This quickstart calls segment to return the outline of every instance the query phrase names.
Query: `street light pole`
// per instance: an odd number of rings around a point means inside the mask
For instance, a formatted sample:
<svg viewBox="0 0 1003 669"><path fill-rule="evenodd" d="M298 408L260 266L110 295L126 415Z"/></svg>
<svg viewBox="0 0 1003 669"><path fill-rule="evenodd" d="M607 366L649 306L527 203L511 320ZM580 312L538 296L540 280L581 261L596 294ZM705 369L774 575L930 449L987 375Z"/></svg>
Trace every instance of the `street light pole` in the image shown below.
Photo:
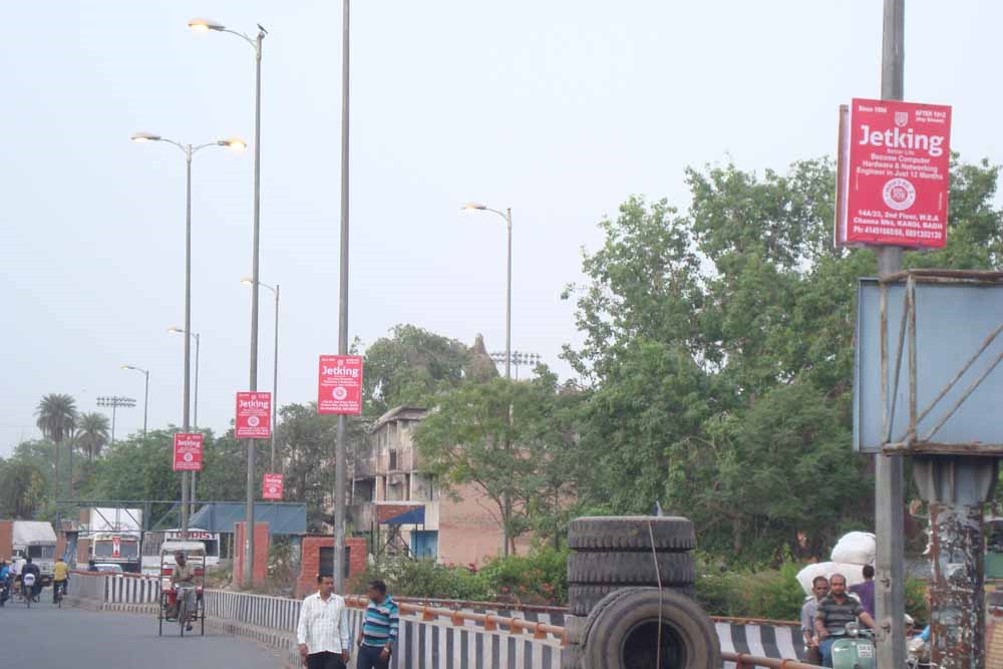
<svg viewBox="0 0 1003 669"><path fill-rule="evenodd" d="M510 206L503 212L479 203L468 203L462 209L466 211L486 211L496 214L505 220L507 232L507 266L506 315L505 322L506 334L505 379L511 379L512 354L511 347L512 287L512 215Z"/></svg>
<svg viewBox="0 0 1003 669"><path fill-rule="evenodd" d="M349 191L350 67L350 0L343 0L342 81L341 170L340 270L338 348L339 355L347 355L348 351L349 250ZM337 592L345 593L345 553L346 515L345 511L347 467L347 417L339 414L336 434L334 546L333 571Z"/></svg>
<svg viewBox="0 0 1003 669"><path fill-rule="evenodd" d="M270 472L276 472L276 444L277 410L278 406L277 393L278 364L279 356L279 318L280 296L280 284L273 286L259 281L260 286L274 293L274 337L272 403L271 438ZM243 278L240 283L251 286L255 282L250 278Z"/></svg>
<svg viewBox="0 0 1003 669"><path fill-rule="evenodd" d="M150 374L149 370L144 369L131 365L122 365L122 369L136 371L144 374L145 379L144 396L144 411L143 436L147 437L148 417L148 404L149 382L149 378Z"/></svg>
<svg viewBox="0 0 1003 669"><path fill-rule="evenodd" d="M197 32L223 32L238 36L252 46L255 56L255 115L252 251L252 294L250 340L249 391L257 391L259 286L260 173L261 119L261 65L263 40L267 32L259 23L257 36L252 38L246 34L229 29L219 22L201 18L189 20L188 27ZM248 584L252 581L254 549L253 537L254 531L255 471L255 456L256 440L250 439L247 446L247 461L244 552L243 581Z"/></svg>
<svg viewBox="0 0 1003 669"><path fill-rule="evenodd" d="M193 412L192 425L193 429L198 430L199 385L200 369L200 333L189 333L181 327L173 326L166 331L173 334L184 334L195 339L195 361L193 401Z"/></svg>
<svg viewBox="0 0 1003 669"><path fill-rule="evenodd" d="M135 133L131 139L137 142L164 141L179 147L184 154L186 163L186 213L185 236L185 270L184 331L191 332L191 173L193 156L200 150L212 146L220 146L233 149L242 149L246 147L245 143L238 139L221 140L200 145L183 144L161 136L148 133ZM190 417L191 399L190 394L191 348L190 337L186 337L184 346L183 393L183 431L187 433L190 429ZM181 518L182 539L187 539L188 533L189 477L182 471L181 478L182 487Z"/></svg>

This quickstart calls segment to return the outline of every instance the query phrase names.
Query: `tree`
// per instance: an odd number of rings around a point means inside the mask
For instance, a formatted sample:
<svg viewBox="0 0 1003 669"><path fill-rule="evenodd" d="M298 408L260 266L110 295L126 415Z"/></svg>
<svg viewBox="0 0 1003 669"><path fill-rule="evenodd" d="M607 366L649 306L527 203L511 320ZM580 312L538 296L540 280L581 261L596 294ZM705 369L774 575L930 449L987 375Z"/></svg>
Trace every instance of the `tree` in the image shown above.
<svg viewBox="0 0 1003 669"><path fill-rule="evenodd" d="M67 394L58 394L54 393L43 396L36 409L37 425L44 435L55 444L55 470L58 490L60 448L64 440L73 434L78 415L74 398Z"/></svg>
<svg viewBox="0 0 1003 669"><path fill-rule="evenodd" d="M394 407L405 404L426 405L433 395L459 386L463 381L464 367L469 357L468 350L462 343L409 324L395 326L387 337L380 338L366 350L365 359L364 392L366 415L377 417Z"/></svg>
<svg viewBox="0 0 1003 669"><path fill-rule="evenodd" d="M797 161L783 174L768 169L761 176L729 165L686 171L692 201L684 213L661 201L627 200L616 218L600 222L606 240L600 249L583 257L584 283L569 286L564 297L575 300L576 319L585 341L579 348L566 347L565 356L587 385L579 425L581 458L593 464L578 482L584 506L612 513L644 513L657 501L672 512L690 516L697 522L702 545L740 556L771 558L782 545L818 554L839 527L871 523L868 459L852 455L849 442L857 278L875 273L875 254L868 249L840 250L831 246L834 170L830 160ZM952 165L950 226L947 248L936 253L907 253L905 265L995 269L1003 258L1003 216L994 204L999 169L986 163L964 164L955 158ZM822 497L824 479L839 487L834 498Z"/></svg>
<svg viewBox="0 0 1003 669"><path fill-rule="evenodd" d="M37 465L29 461L12 460L0 463L0 517L19 519L29 519L34 517L37 510L43 505L46 495L47 483L44 475Z"/></svg>
<svg viewBox="0 0 1003 669"><path fill-rule="evenodd" d="M445 489L462 485L471 485L490 500L495 508L495 519L503 535L503 554L514 551L515 539L533 527L531 513L556 513L565 503L568 490L558 472L569 462L564 453L565 447L573 443L561 429L563 423L554 420L557 413L555 377L544 369L541 377L530 382L517 382L499 378L483 383L467 385L440 397L436 409L424 419L414 434L424 469L439 478Z"/></svg>
<svg viewBox="0 0 1003 669"><path fill-rule="evenodd" d="M76 445L87 453L88 460L92 461L95 456L100 456L102 450L109 440L110 429L109 420L104 414L95 413L84 413L79 416L75 436Z"/></svg>

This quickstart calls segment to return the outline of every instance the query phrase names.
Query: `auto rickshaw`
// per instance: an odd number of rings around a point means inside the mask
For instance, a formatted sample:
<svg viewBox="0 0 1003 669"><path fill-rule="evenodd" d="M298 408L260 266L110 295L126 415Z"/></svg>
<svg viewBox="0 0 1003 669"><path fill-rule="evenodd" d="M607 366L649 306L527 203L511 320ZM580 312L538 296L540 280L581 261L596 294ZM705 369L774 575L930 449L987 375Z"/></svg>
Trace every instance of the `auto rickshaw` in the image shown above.
<svg viewBox="0 0 1003 669"><path fill-rule="evenodd" d="M158 634L162 636L164 622L175 622L179 624L180 634L183 638L189 619L192 624L200 623L200 634L204 636L205 630L205 574L206 552L204 544L198 541L167 541L162 544L160 555L160 571L161 589L160 606L158 616ZM194 612L188 611L185 597L179 597L179 593L183 591L185 587L175 588L171 581L176 563L174 555L178 552L183 553L189 565L193 567L195 574L195 582L194 587L196 592Z"/></svg>

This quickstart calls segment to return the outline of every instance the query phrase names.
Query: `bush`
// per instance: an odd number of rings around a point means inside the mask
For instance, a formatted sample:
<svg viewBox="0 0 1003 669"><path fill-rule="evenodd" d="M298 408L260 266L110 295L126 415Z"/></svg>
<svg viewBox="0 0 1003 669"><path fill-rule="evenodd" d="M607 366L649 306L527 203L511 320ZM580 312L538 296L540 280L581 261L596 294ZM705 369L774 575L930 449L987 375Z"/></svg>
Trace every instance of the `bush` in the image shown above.
<svg viewBox="0 0 1003 669"><path fill-rule="evenodd" d="M370 565L365 572L357 575L349 582L351 592L364 593L368 582L375 579L385 580L392 595L407 597L471 600L483 600L489 598L489 592L480 576L471 570L465 568L440 565L431 560L384 559Z"/></svg>
<svg viewBox="0 0 1003 669"><path fill-rule="evenodd" d="M567 565L568 551L548 547L536 549L526 556L512 556L492 560L481 570L480 575L485 579L489 589L497 599L527 604L561 605L567 602Z"/></svg>

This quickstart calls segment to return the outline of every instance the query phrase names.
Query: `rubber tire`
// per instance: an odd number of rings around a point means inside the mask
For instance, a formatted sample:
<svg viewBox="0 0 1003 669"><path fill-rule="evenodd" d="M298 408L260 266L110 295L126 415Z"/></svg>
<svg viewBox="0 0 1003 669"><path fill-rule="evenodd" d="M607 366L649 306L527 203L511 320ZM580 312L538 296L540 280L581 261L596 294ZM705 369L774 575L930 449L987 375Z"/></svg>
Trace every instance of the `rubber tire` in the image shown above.
<svg viewBox="0 0 1003 669"><path fill-rule="evenodd" d="M696 581L695 561L690 553L611 552L582 552L570 554L568 561L568 584L614 584L669 587L691 585ZM655 564L656 558L658 566L657 573Z"/></svg>
<svg viewBox="0 0 1003 669"><path fill-rule="evenodd" d="M568 591L570 617L587 617L601 601L612 592L650 586L591 585L577 585L571 584ZM667 588L690 598L695 598L695 588L691 585ZM569 635L569 642L574 640Z"/></svg>
<svg viewBox="0 0 1003 669"><path fill-rule="evenodd" d="M613 517L583 517L572 520L568 530L568 546L574 551L651 551L652 547L651 535L654 535L654 549L659 552L682 552L696 549L696 538L693 523L688 519L680 517L638 516L615 516Z"/></svg>
<svg viewBox="0 0 1003 669"><path fill-rule="evenodd" d="M607 669L627 669L621 654L628 637L639 625L658 622L660 606L663 625L669 626L678 637L686 657L680 664L688 669L718 669L722 666L718 636L713 622L695 602L681 594L666 590L661 592L656 588L637 588L611 593L598 604L588 618L585 631L585 666ZM636 643L630 647L636 650L645 645ZM669 658L662 657L664 663L669 662Z"/></svg>
<svg viewBox="0 0 1003 669"><path fill-rule="evenodd" d="M583 647L577 644L571 644L561 649L561 661L560 665L561 669L583 669L584 653Z"/></svg>
<svg viewBox="0 0 1003 669"><path fill-rule="evenodd" d="M565 635L569 644L582 644L584 639L584 632L587 619L585 616L573 615L566 615L564 622Z"/></svg>

